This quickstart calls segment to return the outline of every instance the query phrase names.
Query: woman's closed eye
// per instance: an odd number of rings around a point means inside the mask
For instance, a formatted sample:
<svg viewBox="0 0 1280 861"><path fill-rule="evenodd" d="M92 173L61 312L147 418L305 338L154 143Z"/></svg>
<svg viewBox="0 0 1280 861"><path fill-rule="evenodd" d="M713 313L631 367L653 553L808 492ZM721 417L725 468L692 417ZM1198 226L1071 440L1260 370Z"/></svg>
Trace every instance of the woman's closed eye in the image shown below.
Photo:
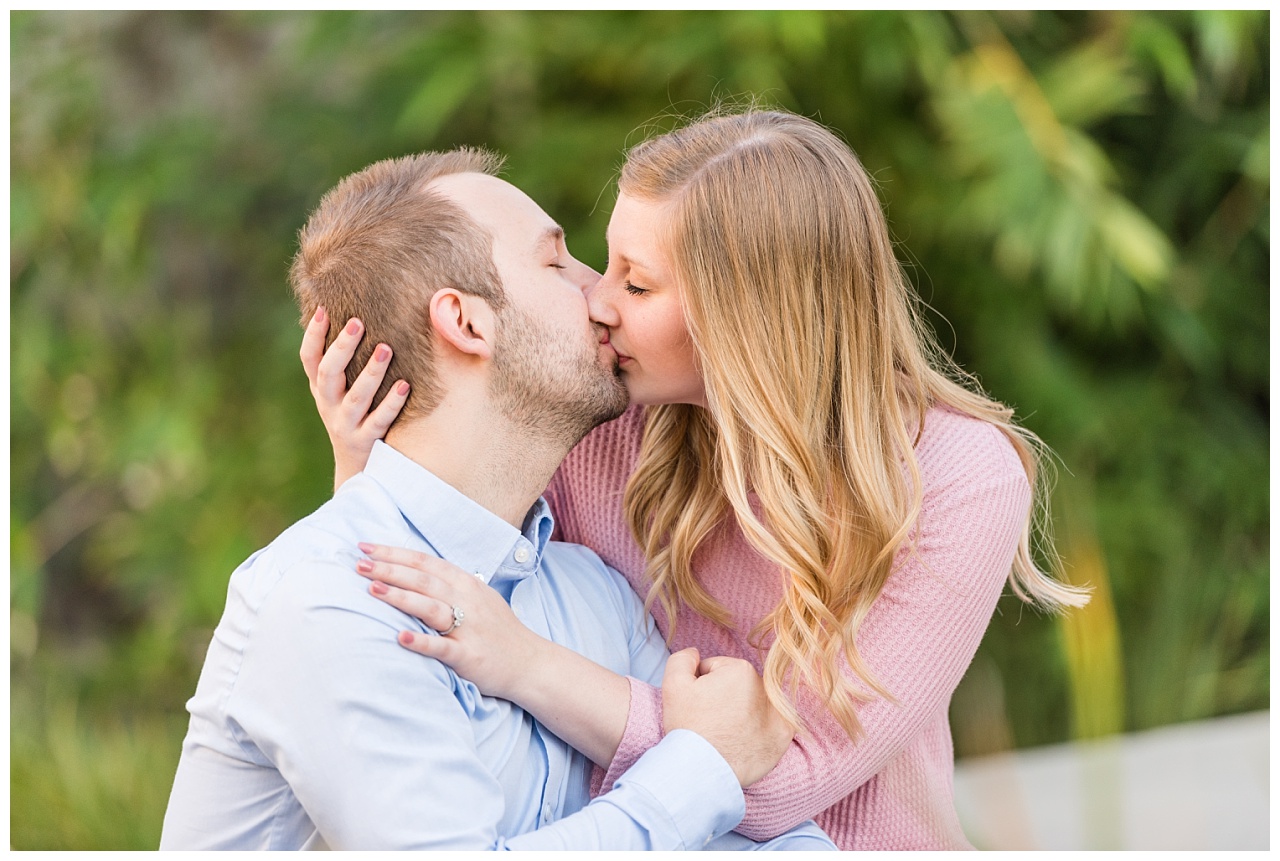
<svg viewBox="0 0 1280 861"><path fill-rule="evenodd" d="M629 294L637 296L650 292L647 289L639 287L628 281L624 283L624 288Z"/></svg>

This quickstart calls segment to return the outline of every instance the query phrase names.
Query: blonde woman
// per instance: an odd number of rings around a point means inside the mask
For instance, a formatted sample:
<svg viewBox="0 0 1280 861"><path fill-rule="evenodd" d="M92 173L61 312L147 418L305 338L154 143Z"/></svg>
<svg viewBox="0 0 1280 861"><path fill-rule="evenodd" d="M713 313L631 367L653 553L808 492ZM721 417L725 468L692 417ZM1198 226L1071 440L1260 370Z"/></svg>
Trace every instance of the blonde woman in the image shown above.
<svg viewBox="0 0 1280 861"><path fill-rule="evenodd" d="M608 234L608 270L587 295L593 319L607 327L633 405L621 418L597 429L570 454L547 492L560 538L592 547L646 598L671 648L744 658L760 670L771 704L798 730L789 750L771 774L749 788L741 833L760 840L814 817L842 849L950 849L968 847L953 805L949 699L974 655L1006 582L1024 600L1049 608L1080 605L1087 597L1038 571L1031 554L1040 482L1038 441L939 353L917 317L916 299L899 265L871 181L851 150L825 127L792 113L756 110L707 118L636 146L627 157ZM388 365L370 366L347 394L341 372L352 351L340 342L321 360L323 334L309 333L302 354L338 455L339 480L361 468L364 453L400 405L396 395L368 415L372 392ZM522 667L521 630L509 616L444 637L401 637L407 647L443 660L485 689L484 676L540 718L537 691L519 690L549 676L545 667ZM466 576L385 548L372 548L373 578L390 585L386 599L430 622L465 591L469 601L483 600ZM597 776L606 787L662 735L661 692L631 679L615 753ZM571 701L601 696L602 686L583 684L546 717L563 723L596 712ZM501 601L483 611L502 615Z"/></svg>

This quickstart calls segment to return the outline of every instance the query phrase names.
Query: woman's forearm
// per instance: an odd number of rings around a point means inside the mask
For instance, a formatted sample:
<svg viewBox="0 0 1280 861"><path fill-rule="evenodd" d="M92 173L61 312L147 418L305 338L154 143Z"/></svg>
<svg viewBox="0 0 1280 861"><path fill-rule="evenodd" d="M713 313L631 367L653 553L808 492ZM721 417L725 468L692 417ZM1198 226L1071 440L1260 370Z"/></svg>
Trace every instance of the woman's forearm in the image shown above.
<svg viewBox="0 0 1280 861"><path fill-rule="evenodd" d="M626 725L630 703L630 686L627 679L564 647L543 639L534 657L526 663L530 668L508 693L508 698L523 708L559 737L602 767L608 767L616 751Z"/></svg>

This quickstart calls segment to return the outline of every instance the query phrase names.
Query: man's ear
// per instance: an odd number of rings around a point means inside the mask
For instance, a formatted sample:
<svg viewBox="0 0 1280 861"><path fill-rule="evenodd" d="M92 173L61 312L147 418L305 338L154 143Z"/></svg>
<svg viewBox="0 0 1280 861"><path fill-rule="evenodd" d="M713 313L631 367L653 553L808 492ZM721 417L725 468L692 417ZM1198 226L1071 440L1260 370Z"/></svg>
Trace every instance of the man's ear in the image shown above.
<svg viewBox="0 0 1280 861"><path fill-rule="evenodd" d="M435 293L428 304L431 322L438 335L461 353L487 359L492 358L492 349L495 330L495 316L488 302L480 297L464 293L452 288L442 288Z"/></svg>

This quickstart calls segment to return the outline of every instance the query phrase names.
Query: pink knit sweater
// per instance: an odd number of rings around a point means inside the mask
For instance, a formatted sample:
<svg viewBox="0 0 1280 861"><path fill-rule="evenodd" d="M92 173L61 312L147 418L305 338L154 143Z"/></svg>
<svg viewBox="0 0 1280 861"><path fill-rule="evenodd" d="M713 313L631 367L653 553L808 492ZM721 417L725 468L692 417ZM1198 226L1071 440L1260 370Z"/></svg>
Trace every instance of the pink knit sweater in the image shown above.
<svg viewBox="0 0 1280 861"><path fill-rule="evenodd" d="M984 633L1007 578L1030 503L1028 481L1010 442L992 425L942 409L932 409L916 451L924 486L923 508L915 532L915 552L900 551L892 573L857 635L858 648L875 676L898 700L867 702L857 711L866 735L855 745L821 704L803 697L798 705L809 732L799 734L774 771L746 791L746 815L738 831L757 840L771 837L811 817L845 850L970 848L953 807L953 745L948 722L948 704ZM598 428L571 452L547 491L560 539L585 544L623 574L642 598L648 591L642 552L631 536L623 513L623 490L639 454L644 410L634 407L617 420ZM694 569L701 583L734 617L734 630L726 630L682 607L671 649L697 647L703 656L728 655L747 659L760 669L763 657L746 642L748 633L782 598L778 568L755 553L735 524L723 524L694 556ZM662 736L661 691L632 679L629 720L615 758L597 784L608 786ZM671 626L660 606L654 606L657 625L665 636Z"/></svg>

